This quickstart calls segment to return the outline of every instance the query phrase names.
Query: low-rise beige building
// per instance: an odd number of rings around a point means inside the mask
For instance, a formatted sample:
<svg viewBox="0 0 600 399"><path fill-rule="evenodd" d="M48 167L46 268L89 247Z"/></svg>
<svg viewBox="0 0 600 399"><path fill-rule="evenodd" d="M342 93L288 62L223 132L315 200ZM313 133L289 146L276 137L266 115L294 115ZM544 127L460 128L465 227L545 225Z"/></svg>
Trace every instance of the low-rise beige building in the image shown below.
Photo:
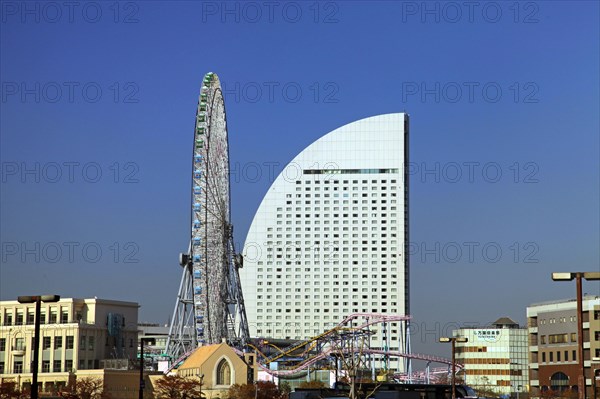
<svg viewBox="0 0 600 399"><path fill-rule="evenodd" d="M89 299L65 298L58 302L41 304L40 321L40 340L38 374L38 384L41 392L56 392L66 385L72 376L87 376L93 370L98 370L94 374L115 375L123 371L109 371L99 370L103 361L107 359L128 359L135 362L137 355L137 335L138 303L93 298ZM0 301L0 382L7 380L16 381L22 387L31 384L32 376L30 367L33 357L33 350L35 319L35 303L22 304L17 301Z"/></svg>

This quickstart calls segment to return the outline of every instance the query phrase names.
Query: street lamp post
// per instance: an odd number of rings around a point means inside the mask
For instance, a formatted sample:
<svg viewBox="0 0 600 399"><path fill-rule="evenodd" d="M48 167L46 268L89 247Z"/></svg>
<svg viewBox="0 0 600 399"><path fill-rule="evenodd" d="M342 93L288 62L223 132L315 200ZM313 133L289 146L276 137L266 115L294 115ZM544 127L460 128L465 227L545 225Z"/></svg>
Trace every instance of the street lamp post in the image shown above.
<svg viewBox="0 0 600 399"><path fill-rule="evenodd" d="M60 296L56 295L43 295L41 296L20 296L17 298L18 302L23 304L28 303L35 303L35 317L33 359L31 366L32 377L31 392L31 399L38 399L38 371L39 357L40 335L40 324L41 302L57 302L60 300Z"/></svg>
<svg viewBox="0 0 600 399"><path fill-rule="evenodd" d="M145 342L151 345L155 344L155 339L153 338L140 338L140 368L139 391L139 399L143 399L143 392L145 383L144 378L144 344Z"/></svg>
<svg viewBox="0 0 600 399"><path fill-rule="evenodd" d="M456 371L455 352L455 343L458 342L465 343L463 342L468 342L468 338L464 337L439 337L439 342L447 343L450 342L451 344L452 371L451 374L452 398L452 399L456 399L456 384L455 375Z"/></svg>
<svg viewBox="0 0 600 399"><path fill-rule="evenodd" d="M578 362L579 366L578 385L579 389L578 394L579 399L586 399L586 387L583 340L583 322L582 279L589 280L600 280L600 272L556 272L552 274L552 280L557 281L569 281L576 280L576 287L577 295L576 299L577 309L577 320L578 342Z"/></svg>

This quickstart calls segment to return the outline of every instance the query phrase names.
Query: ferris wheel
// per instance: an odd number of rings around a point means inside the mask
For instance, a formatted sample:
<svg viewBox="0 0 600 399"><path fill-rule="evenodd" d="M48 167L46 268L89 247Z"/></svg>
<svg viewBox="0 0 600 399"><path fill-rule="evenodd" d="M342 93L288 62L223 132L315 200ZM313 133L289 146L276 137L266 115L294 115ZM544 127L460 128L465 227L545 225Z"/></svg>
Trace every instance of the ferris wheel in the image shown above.
<svg viewBox="0 0 600 399"><path fill-rule="evenodd" d="M188 252L180 255L180 265L184 268L167 344L167 354L174 360L205 344L220 343L224 338L233 344L245 343L248 337L248 330L238 270L241 265L241 258L235 256L230 218L229 155L226 116L223 96L218 76L211 72L204 76L198 102L194 130L191 189L191 232Z"/></svg>

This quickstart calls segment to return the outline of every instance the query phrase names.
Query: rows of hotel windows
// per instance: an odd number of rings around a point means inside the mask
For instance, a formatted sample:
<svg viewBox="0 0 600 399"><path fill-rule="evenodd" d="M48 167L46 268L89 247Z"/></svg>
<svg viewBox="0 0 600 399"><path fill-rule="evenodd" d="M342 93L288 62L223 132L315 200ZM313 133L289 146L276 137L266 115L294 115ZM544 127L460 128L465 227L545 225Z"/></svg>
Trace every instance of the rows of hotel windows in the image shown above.
<svg viewBox="0 0 600 399"><path fill-rule="evenodd" d="M398 169L307 169L303 170L303 174L313 175L318 174L332 175L335 174L377 174L394 173L398 173Z"/></svg>
<svg viewBox="0 0 600 399"><path fill-rule="evenodd" d="M564 317L556 317L544 319L539 320L539 325L553 324L560 323L566 323L567 319L573 323L577 322L577 316L571 316L567 317L563 316ZM600 320L600 310L593 310L593 320ZM589 321L589 312L583 312L583 322ZM533 318L529 321L532 323L531 327L537 326L536 322L537 322L535 318Z"/></svg>
<svg viewBox="0 0 600 399"><path fill-rule="evenodd" d="M465 364L488 364L492 365L505 364L509 364L511 363L511 359L507 358L463 358L465 359L460 359L460 363Z"/></svg>
<svg viewBox="0 0 600 399"><path fill-rule="evenodd" d="M26 309L17 309L13 312L12 310L5 310L4 314L0 315L2 318L2 326L35 325L35 308L28 308ZM57 324L78 323L82 321L82 316L79 314L76 315L77 320L70 319L68 309L61 309L60 314L60 318L58 317L59 313L57 308L51 308L49 314L49 318L47 318L47 314L45 309L40 312L40 324ZM125 327L125 318L122 316L122 326Z"/></svg>
<svg viewBox="0 0 600 399"><path fill-rule="evenodd" d="M54 336L54 346L52 343L51 337L42 337L41 342L42 349L44 350L53 348L54 349L59 349L63 348L63 342L64 340L65 349L74 349L74 336L68 336L64 337L60 336ZM21 351L26 350L25 341L24 336L15 338L13 347L10 349ZM6 338L0 338L0 352L4 352L6 349ZM94 348L94 337L89 337L90 350ZM80 345L80 348L85 348L85 336L81 336L83 345ZM31 346L33 349L34 343L34 339L35 338L31 337Z"/></svg>
<svg viewBox="0 0 600 399"><path fill-rule="evenodd" d="M563 323L567 322L567 317L560 317L558 318L554 318L544 319L540 320L540 325L550 324ZM577 321L577 317L575 316L570 316L569 319L570 322L575 322Z"/></svg>
<svg viewBox="0 0 600 399"><path fill-rule="evenodd" d="M42 350L63 350L73 350L75 347L75 338L72 334L66 336L42 337L40 344ZM52 360L52 371L50 368L51 361L47 360L43 360L41 364L41 372L52 372L68 371L73 368L73 360L65 359L64 369L61 369L62 365L62 360ZM78 349L80 351L94 351L96 348L96 337L81 335ZM7 349L7 342L6 338L0 338L0 374L7 372L3 354ZM24 337L15 337L11 349L13 351L26 351L27 348ZM13 371L8 372L17 373L29 372L23 368L23 357L15 355L15 360L13 364ZM80 359L79 369L92 368L98 368L97 360L88 360ZM107 346L116 344L114 337L107 337L105 344ZM129 348L134 348L134 339L130 337L129 342ZM121 346L125 347L125 338L121 337ZM34 348L34 337L31 337L31 344L30 348Z"/></svg>
<svg viewBox="0 0 600 399"><path fill-rule="evenodd" d="M397 292L398 277L397 203L397 180L307 180L296 180L296 194L286 193L285 206L276 208L275 226L267 228L266 261L259 260L257 270L257 320L263 320L263 313L266 320L293 320L302 320L300 313L305 312L304 320L319 320L321 312L324 322L347 314L361 312L384 313L398 313L397 294L387 294ZM313 329L306 329L304 335L313 335ZM306 294L310 289L312 295L304 295L304 303L301 293ZM276 305L274 315L269 309ZM284 317L275 313L287 313ZM343 288L350 285L359 287ZM368 292L372 293L370 302Z"/></svg>
<svg viewBox="0 0 600 399"><path fill-rule="evenodd" d="M10 310L6 310L2 316L2 325L6 326L19 325L33 325L35 322L35 308L28 308L26 309L17 309L14 313ZM73 322L69 320L69 314L68 310L61 310L59 319L58 309L51 309L49 315L48 319L45 311L43 309L40 314L40 324L56 324L58 323L63 324Z"/></svg>
<svg viewBox="0 0 600 399"><path fill-rule="evenodd" d="M573 362L577 361L577 350L559 350L555 351L547 351L541 352L541 363L562 362L569 362L569 361ZM570 358L569 356L570 353Z"/></svg>
<svg viewBox="0 0 600 399"><path fill-rule="evenodd" d="M41 342L41 350L54 349L62 349L64 344L64 349L74 349L75 338L71 335L66 336L56 336L52 337L46 336L42 337ZM79 350L95 350L96 338L97 337L81 335L80 337ZM11 350L23 351L26 350L25 339L24 337L15 337ZM7 348L7 342L6 338L0 338L0 352L5 352ZM105 346L117 344L114 341L115 337L106 336ZM134 339L130 337L129 342L129 348L134 348ZM121 346L125 347L125 338L121 336ZM31 337L31 349L34 345L34 337Z"/></svg>
<svg viewBox="0 0 600 399"><path fill-rule="evenodd" d="M541 352L541 363L564 362L577 362L577 350L558 350L556 351L545 351ZM537 364L539 358L537 353L532 353L532 362ZM600 349L595 347L593 357L600 357ZM570 352L571 356L568 356Z"/></svg>
<svg viewBox="0 0 600 399"><path fill-rule="evenodd" d="M546 335L540 335L540 339L539 343L543 345L548 344L558 344L569 343L569 342L573 343L577 342L577 334L573 332L574 333L566 333ZM600 331L594 331L594 341L600 341Z"/></svg>
<svg viewBox="0 0 600 399"><path fill-rule="evenodd" d="M302 330L298 324L290 326L292 327L296 327L295 329L287 328L276 328L281 327L274 323L265 322L267 323L257 323L257 334L276 334L280 336L285 333L287 335L285 339L291 339L291 334L294 333L298 335L293 339L301 339L300 334L304 333L304 336L316 336L323 333L324 330L328 330L336 326L338 324L332 324L323 328L319 326L316 329L314 323L305 323L305 327L313 327ZM399 334L397 329L398 323L390 323L392 328L389 332L391 341L398 341L398 334ZM373 334L377 334L380 330L373 328L369 330ZM387 338L385 330L382 330L382 340L386 340Z"/></svg>
<svg viewBox="0 0 600 399"><path fill-rule="evenodd" d="M65 360L63 365L63 360L56 360L52 361L46 360L42 360L40 370L42 373L55 372L67 372L72 370L74 365L72 360ZM22 356L21 358L17 358L13 361L12 370L8 370L4 361L0 361L0 374L6 374L4 373L15 374L28 373L31 371L26 367L24 367ZM88 369L94 369L97 363L93 360L89 360L87 364L82 359L79 365L79 369L86 369L86 364Z"/></svg>
<svg viewBox="0 0 600 399"><path fill-rule="evenodd" d="M523 376L523 370L509 369L473 369L469 368L467 372L469 376L478 375L502 375L519 376Z"/></svg>
<svg viewBox="0 0 600 399"><path fill-rule="evenodd" d="M63 364L63 360L42 360L39 371L43 373L56 372L68 372L74 369L74 361L71 359L66 359ZM13 374L30 373L31 371L26 367L24 367L22 356L21 358L14 358L12 370L8 370L4 361L0 361L0 374ZM89 360L79 359L78 369L82 370L87 369L98 369L100 362L96 359L91 359Z"/></svg>

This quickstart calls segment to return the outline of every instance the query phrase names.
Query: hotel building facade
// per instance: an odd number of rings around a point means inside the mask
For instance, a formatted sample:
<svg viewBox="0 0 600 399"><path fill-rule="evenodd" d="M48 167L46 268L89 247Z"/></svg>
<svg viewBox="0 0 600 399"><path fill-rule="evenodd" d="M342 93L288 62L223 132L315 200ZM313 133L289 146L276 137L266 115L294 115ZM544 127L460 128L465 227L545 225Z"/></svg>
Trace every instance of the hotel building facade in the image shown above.
<svg viewBox="0 0 600 399"><path fill-rule="evenodd" d="M529 345L531 398L541 397L544 391L554 391L577 390L580 371L578 352L577 304L575 299L532 304L527 309L527 313L529 332ZM594 397L592 387L594 383L593 371L600 368L600 296L585 296L582 301L583 319L583 353L586 387L586 397Z"/></svg>
<svg viewBox="0 0 600 399"><path fill-rule="evenodd" d="M408 163L408 114L396 113L376 116L356 121L341 127L316 140L292 160L272 184L255 214L244 245L244 265L240 272L251 336L285 339L308 339L336 326L346 316L356 313L398 314L407 315L409 311L408 216L408 181L405 167ZM371 339L371 348L404 348L404 327L401 321L385 328L374 329L375 335Z"/></svg>

